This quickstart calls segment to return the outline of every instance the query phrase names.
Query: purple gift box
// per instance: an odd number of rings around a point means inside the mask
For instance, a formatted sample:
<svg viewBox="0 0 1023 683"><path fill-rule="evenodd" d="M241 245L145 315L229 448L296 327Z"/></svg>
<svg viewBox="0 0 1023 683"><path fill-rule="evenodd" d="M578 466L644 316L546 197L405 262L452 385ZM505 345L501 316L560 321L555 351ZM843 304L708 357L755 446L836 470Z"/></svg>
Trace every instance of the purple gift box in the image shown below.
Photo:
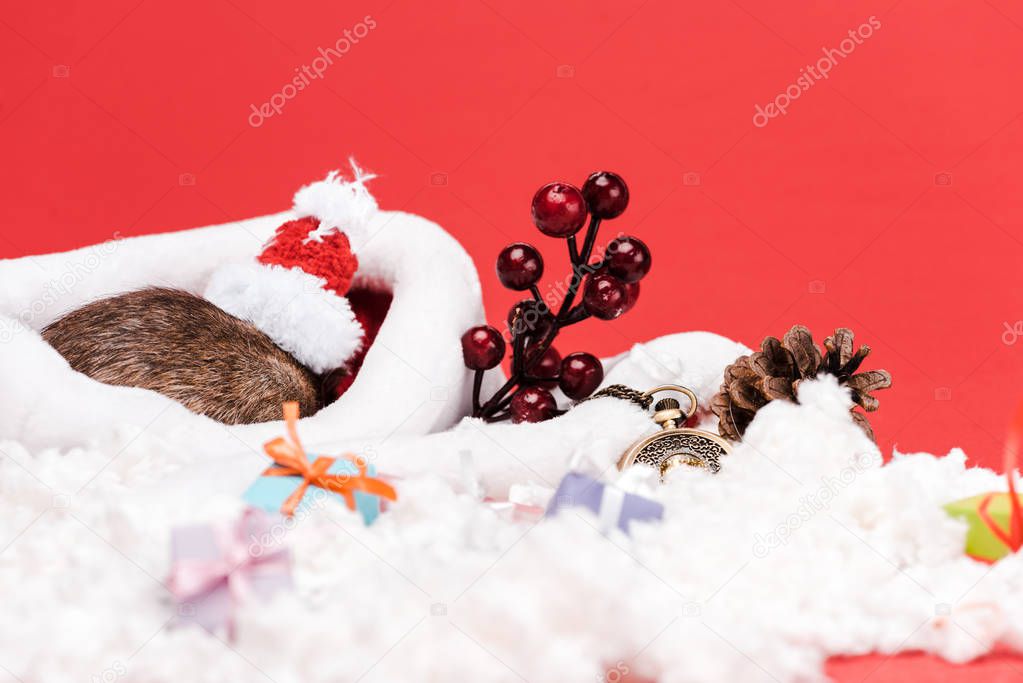
<svg viewBox="0 0 1023 683"><path fill-rule="evenodd" d="M628 535L629 525L631 521L661 520L663 516L663 504L635 494L628 493L616 487L602 483L586 475L576 472L569 472L562 480L549 504L546 516L552 516L564 508L580 506L589 509L597 515L602 532L616 526Z"/></svg>
<svg viewBox="0 0 1023 683"><path fill-rule="evenodd" d="M238 520L226 526L195 525L175 528L171 535L171 566L168 584L178 604L179 622L197 623L212 633L226 626L229 637L233 637L234 627L233 613L236 605L253 600L265 600L280 590L291 587L290 552L280 546L280 531L274 525L281 520L249 507Z"/></svg>

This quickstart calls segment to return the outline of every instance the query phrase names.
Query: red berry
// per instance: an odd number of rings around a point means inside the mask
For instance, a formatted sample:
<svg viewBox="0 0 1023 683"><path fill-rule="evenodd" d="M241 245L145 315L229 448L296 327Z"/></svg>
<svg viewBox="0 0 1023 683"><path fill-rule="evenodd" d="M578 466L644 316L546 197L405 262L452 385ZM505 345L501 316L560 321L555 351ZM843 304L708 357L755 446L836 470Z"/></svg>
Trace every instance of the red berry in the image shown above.
<svg viewBox="0 0 1023 683"><path fill-rule="evenodd" d="M513 337L522 334L529 334L536 338L544 337L550 330L553 323L553 315L546 304L540 303L533 299L525 299L513 305L508 314L508 326Z"/></svg>
<svg viewBox="0 0 1023 683"><path fill-rule="evenodd" d="M633 283L626 283L625 285L627 296L626 304L623 313L632 309L637 301L640 293L640 282L635 282Z"/></svg>
<svg viewBox="0 0 1023 683"><path fill-rule="evenodd" d="M551 393L546 389L534 386L520 388L514 395L510 404L510 410L513 422L517 423L526 422L540 422L555 416L557 412L557 405Z"/></svg>
<svg viewBox="0 0 1023 683"><path fill-rule="evenodd" d="M586 282L583 297L583 305L586 311L597 318L605 320L615 319L624 313L628 296L625 284L615 277L609 274L597 274L588 278Z"/></svg>
<svg viewBox="0 0 1023 683"><path fill-rule="evenodd" d="M637 238L629 236L623 236L615 239L608 245L606 255L608 272L626 283L638 282L649 272L651 265L651 255L647 245Z"/></svg>
<svg viewBox="0 0 1023 683"><path fill-rule="evenodd" d="M549 347L542 357L532 367L527 374L541 378L554 378L537 383L541 386L552 388L558 384L557 378L561 365L562 359L560 353L553 347Z"/></svg>
<svg viewBox="0 0 1023 683"><path fill-rule="evenodd" d="M572 185L566 183L554 182L541 187L534 196L532 202L532 218L538 229L546 235L554 237L570 237L581 229L586 221L587 213L586 203L580 190Z"/></svg>
<svg viewBox="0 0 1023 683"><path fill-rule="evenodd" d="M565 357L561 363L559 384L562 391L570 398L577 400L585 398L594 392L603 380L604 373L601 361L591 354L583 352L576 352Z"/></svg>
<svg viewBox="0 0 1023 683"><path fill-rule="evenodd" d="M486 370L497 366L503 358L505 353L505 342L498 330L490 326L482 325L468 329L461 338L461 342L464 362L467 367L474 370Z"/></svg>
<svg viewBox="0 0 1023 683"><path fill-rule="evenodd" d="M514 243L504 248L498 256L496 268L498 278L505 287L515 290L524 290L529 288L537 282L543 274L544 267L542 258L536 248L526 243Z"/></svg>
<svg viewBox="0 0 1023 683"><path fill-rule="evenodd" d="M591 174L584 185L582 191L589 210L593 215L601 219L612 219L623 213L629 202L629 191L623 179L615 173L603 171Z"/></svg>

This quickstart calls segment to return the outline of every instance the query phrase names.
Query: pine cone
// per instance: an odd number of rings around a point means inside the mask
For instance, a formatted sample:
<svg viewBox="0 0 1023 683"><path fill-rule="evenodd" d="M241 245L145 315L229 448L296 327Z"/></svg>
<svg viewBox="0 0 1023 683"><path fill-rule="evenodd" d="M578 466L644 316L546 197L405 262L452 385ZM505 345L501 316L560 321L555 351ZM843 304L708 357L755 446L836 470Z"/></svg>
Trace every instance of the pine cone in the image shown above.
<svg viewBox="0 0 1023 683"><path fill-rule="evenodd" d="M805 326L795 325L781 340L771 337L764 338L760 351L740 358L725 369L723 385L711 402L711 408L719 419L718 432L729 440L739 440L758 410L772 400L781 399L796 401L797 387L802 380L816 378L821 372L833 375L850 390L854 403L868 412L877 410L879 403L869 392L891 386L891 376L885 369L855 373L870 351L870 346L862 346L854 352L853 333L849 328L837 328L834 335L825 339L823 356L814 343L810 332ZM866 416L853 408L852 418L871 439L875 438Z"/></svg>

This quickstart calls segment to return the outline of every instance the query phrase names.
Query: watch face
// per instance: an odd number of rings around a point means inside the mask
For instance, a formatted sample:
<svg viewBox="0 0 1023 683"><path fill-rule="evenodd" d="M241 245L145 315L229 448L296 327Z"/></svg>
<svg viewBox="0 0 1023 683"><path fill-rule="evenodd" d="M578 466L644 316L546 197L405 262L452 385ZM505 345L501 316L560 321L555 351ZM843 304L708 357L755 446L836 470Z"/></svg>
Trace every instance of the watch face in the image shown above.
<svg viewBox="0 0 1023 683"><path fill-rule="evenodd" d="M634 464L642 464L655 468L663 475L676 467L683 465L707 468L716 474L720 469L720 458L730 452L727 442L713 434L693 429L682 428L665 430L648 437L629 450L619 463L619 470Z"/></svg>

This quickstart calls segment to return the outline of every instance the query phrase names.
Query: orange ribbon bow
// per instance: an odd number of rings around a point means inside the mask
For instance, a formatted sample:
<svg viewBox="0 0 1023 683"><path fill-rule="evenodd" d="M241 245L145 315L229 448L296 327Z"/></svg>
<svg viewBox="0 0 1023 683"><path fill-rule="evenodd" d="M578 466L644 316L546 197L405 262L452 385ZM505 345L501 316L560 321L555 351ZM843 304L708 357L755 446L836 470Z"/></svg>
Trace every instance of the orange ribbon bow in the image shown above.
<svg viewBox="0 0 1023 683"><path fill-rule="evenodd" d="M1004 466L1008 483L1009 506L1011 511L1008 530L1004 529L989 515L988 508L997 494L988 494L982 500L977 510L978 516L993 534L1013 552L1019 551L1023 546L1023 508L1016 493L1014 478L1014 473L1018 463L1018 453L1023 434L1023 403L1021 403L1012 422L1006 442Z"/></svg>
<svg viewBox="0 0 1023 683"><path fill-rule="evenodd" d="M299 416L298 402L286 402L283 407L286 426L289 439L277 438L263 445L265 451L276 463L264 472L263 476L302 476L302 482L282 504L281 513L287 516L292 516L311 485L341 495L350 511L356 509L354 493L359 490L394 502L397 498L394 488L382 480L366 476L366 460L350 455L342 456L357 467L358 474L329 474L328 470L338 458L319 456L310 464L310 462L298 436L297 427Z"/></svg>

